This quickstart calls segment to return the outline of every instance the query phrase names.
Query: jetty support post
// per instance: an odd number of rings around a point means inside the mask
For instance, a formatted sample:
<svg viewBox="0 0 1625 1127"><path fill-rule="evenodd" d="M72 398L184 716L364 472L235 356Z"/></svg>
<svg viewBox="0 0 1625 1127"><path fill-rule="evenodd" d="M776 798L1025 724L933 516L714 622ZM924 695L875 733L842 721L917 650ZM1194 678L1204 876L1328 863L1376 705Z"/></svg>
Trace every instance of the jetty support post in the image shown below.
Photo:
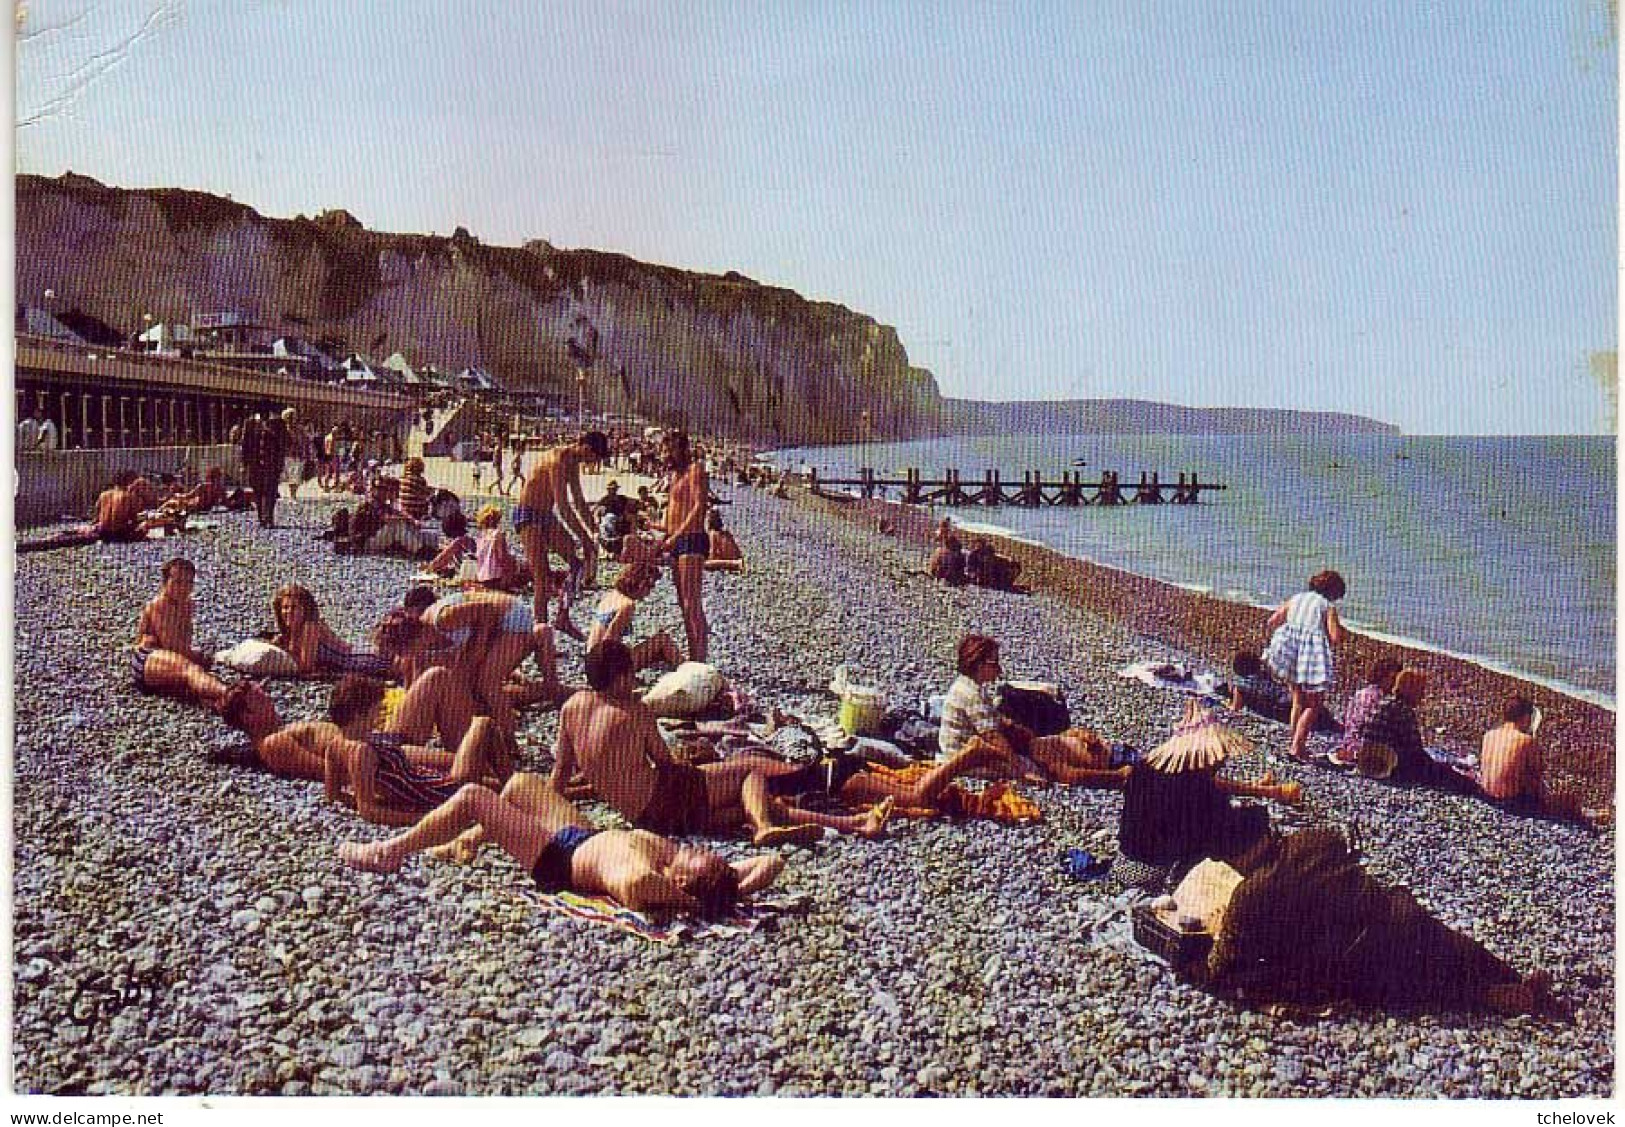
<svg viewBox="0 0 1625 1127"><path fill-rule="evenodd" d="M917 467L910 467L905 471L904 502L910 504L919 504L921 499L921 487L920 472Z"/></svg>
<svg viewBox="0 0 1625 1127"><path fill-rule="evenodd" d="M1114 471L1103 471L1095 498L1095 504L1106 506L1114 506L1124 503L1120 490L1118 473Z"/></svg>

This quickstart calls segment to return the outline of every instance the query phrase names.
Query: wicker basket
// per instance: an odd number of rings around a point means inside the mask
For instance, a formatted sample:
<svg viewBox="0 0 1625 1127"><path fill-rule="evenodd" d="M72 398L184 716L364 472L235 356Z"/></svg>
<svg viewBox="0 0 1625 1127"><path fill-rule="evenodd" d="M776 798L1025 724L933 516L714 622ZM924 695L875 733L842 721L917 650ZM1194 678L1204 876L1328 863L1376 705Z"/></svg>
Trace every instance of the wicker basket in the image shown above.
<svg viewBox="0 0 1625 1127"><path fill-rule="evenodd" d="M1170 915L1143 904L1135 907L1132 912L1133 937L1137 943L1174 966L1179 967L1206 959L1214 938L1206 931L1184 931L1179 929Z"/></svg>

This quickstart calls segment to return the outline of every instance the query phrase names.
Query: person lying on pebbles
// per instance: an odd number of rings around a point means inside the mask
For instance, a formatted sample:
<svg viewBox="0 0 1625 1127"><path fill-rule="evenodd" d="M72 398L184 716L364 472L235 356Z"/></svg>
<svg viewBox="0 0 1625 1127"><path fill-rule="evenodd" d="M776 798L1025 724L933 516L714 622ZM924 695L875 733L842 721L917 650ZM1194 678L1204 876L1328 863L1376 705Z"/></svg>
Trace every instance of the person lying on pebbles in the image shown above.
<svg viewBox="0 0 1625 1127"><path fill-rule="evenodd" d="M193 592L196 572L193 563L179 556L166 562L161 569L163 584L159 594L144 606L138 619L136 647L131 659L135 686L141 691L163 693L198 702L218 710L226 695L227 685L207 671L212 659L193 647Z"/></svg>
<svg viewBox="0 0 1625 1127"><path fill-rule="evenodd" d="M992 752L986 763L992 773L1036 781L1104 789L1122 789L1128 773L1126 768L1111 769L1099 743L1076 729L1053 736L1039 737L1023 726L999 714L989 697L989 687L1001 674L999 645L994 639L977 633L963 636L957 651L958 676L948 690L939 731L939 761L945 762L974 743L990 745Z"/></svg>
<svg viewBox="0 0 1625 1127"><path fill-rule="evenodd" d="M755 844L806 843L821 837L823 827L867 837L880 836L892 810L888 802L862 816L817 815L770 795L765 780L796 771L795 766L762 756L745 755L701 766L677 763L661 735L654 715L636 698L632 656L625 644L609 639L587 653L584 665L589 688L572 696L561 712L551 784L563 796L579 768L598 796L638 827L667 835L730 832L746 821L753 827Z"/></svg>
<svg viewBox="0 0 1625 1127"><path fill-rule="evenodd" d="M393 873L412 854L448 845L472 829L479 835L458 845L469 858L484 840L492 841L514 858L543 892L575 891L584 895L606 895L632 910L652 914L685 913L712 918L727 917L739 900L769 886L784 868L782 857L763 855L732 864L717 853L642 830L598 830L538 775L515 775L499 794L483 786L467 785L405 832L381 841L343 843L338 852L343 863L366 872Z"/></svg>
<svg viewBox="0 0 1625 1127"><path fill-rule="evenodd" d="M227 495L224 471L221 467L216 466L208 469L203 481L190 489L178 490L159 505L160 519L167 524L183 524L185 516L204 512L225 502Z"/></svg>
<svg viewBox="0 0 1625 1127"><path fill-rule="evenodd" d="M308 676L338 675L358 673L381 678L390 677L392 662L380 654L355 650L324 622L313 592L298 584L286 584L273 596L272 609L276 627L275 645L294 657L301 674Z"/></svg>
<svg viewBox="0 0 1625 1127"><path fill-rule="evenodd" d="M353 806L366 821L389 825L413 824L420 816L450 800L465 783L502 783L513 771L506 744L491 717L474 717L447 766L434 752L409 753L405 735L377 728L382 716L385 688L382 682L354 675L347 677L336 687L329 717L345 738L325 755L323 786L330 801Z"/></svg>
<svg viewBox="0 0 1625 1127"><path fill-rule="evenodd" d="M1563 1017L1567 1008L1551 994L1551 977L1541 969L1523 976L1476 941L1433 918L1406 889L1383 884L1362 871L1356 855L1336 831L1318 828L1283 837L1269 835L1231 861L1243 878L1219 908L1216 937L1206 959L1184 969L1197 981L1260 1001L1271 1000L1294 1004L1349 1003L1386 1008L1426 1008L1444 1010L1487 1010L1502 1014L1549 1013Z"/></svg>
<svg viewBox="0 0 1625 1127"><path fill-rule="evenodd" d="M347 741L366 738L376 726L390 741L405 744L408 761L428 772L449 772L456 757L449 752L429 750L426 746L437 734L444 748L463 748L476 721L472 700L449 670L433 668L397 698L378 682L350 674L335 686L327 720L283 723L270 696L257 682L242 682L226 690L219 713L228 725L249 735L253 764L280 776L324 781L329 753ZM339 707L340 700L372 699L372 685L376 685L379 707L358 718L354 706ZM498 775L512 768L503 748L498 748L491 765ZM369 687L359 690L356 682L366 682ZM353 734L344 733L346 723Z"/></svg>
<svg viewBox="0 0 1625 1127"><path fill-rule="evenodd" d="M483 713L491 716L506 737L515 734L515 712L503 689L509 678L526 658L534 653L547 685L557 686L556 659L552 628L535 622L528 600L496 592L452 592L429 605L416 618L407 607L390 613L375 633L379 652L405 669L416 670L429 663L445 665L459 672ZM421 596L408 595L410 604L421 604Z"/></svg>

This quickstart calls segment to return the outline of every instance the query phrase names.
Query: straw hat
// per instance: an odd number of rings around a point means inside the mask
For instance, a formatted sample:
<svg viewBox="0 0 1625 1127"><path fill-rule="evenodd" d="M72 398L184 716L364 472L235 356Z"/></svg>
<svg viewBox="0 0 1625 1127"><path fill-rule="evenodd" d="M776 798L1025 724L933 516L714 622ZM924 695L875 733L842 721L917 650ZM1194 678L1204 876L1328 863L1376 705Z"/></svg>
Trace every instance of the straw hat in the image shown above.
<svg viewBox="0 0 1625 1127"><path fill-rule="evenodd" d="M1253 745L1248 739L1225 724L1210 711L1191 700L1187 702L1184 718L1173 728L1173 736L1148 754L1143 761L1150 768L1169 774L1177 774L1217 767L1231 754L1239 754L1251 750Z"/></svg>
<svg viewBox="0 0 1625 1127"><path fill-rule="evenodd" d="M1388 779L1397 767L1398 757L1396 751L1388 745L1378 742L1367 741L1359 748L1356 758L1356 767L1359 774L1365 777L1380 780Z"/></svg>

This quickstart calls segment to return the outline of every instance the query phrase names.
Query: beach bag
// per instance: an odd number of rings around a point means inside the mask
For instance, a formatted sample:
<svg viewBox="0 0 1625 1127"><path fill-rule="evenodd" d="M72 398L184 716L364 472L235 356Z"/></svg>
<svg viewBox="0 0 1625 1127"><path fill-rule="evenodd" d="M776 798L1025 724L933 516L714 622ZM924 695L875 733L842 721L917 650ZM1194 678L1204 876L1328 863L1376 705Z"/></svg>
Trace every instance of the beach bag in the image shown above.
<svg viewBox="0 0 1625 1127"><path fill-rule="evenodd" d="M837 667L828 689L840 699L837 717L838 726L849 736L872 735L881 732L887 710L887 701L884 692L877 687L859 685L850 681L845 665Z"/></svg>
<svg viewBox="0 0 1625 1127"><path fill-rule="evenodd" d="M1003 685L998 692L997 708L1002 715L1030 730L1037 736L1058 735L1071 727L1069 711L1064 698L1058 687L1046 683L1030 682L1010 682Z"/></svg>
<svg viewBox="0 0 1625 1127"><path fill-rule="evenodd" d="M687 717L703 711L721 694L726 684L724 677L712 665L696 662L684 662L674 670L662 676L643 696L643 702L656 716Z"/></svg>
<svg viewBox="0 0 1625 1127"><path fill-rule="evenodd" d="M217 652L214 663L239 672L256 676L290 677L299 674L297 661L291 654L269 642L258 639L247 639L230 648Z"/></svg>

